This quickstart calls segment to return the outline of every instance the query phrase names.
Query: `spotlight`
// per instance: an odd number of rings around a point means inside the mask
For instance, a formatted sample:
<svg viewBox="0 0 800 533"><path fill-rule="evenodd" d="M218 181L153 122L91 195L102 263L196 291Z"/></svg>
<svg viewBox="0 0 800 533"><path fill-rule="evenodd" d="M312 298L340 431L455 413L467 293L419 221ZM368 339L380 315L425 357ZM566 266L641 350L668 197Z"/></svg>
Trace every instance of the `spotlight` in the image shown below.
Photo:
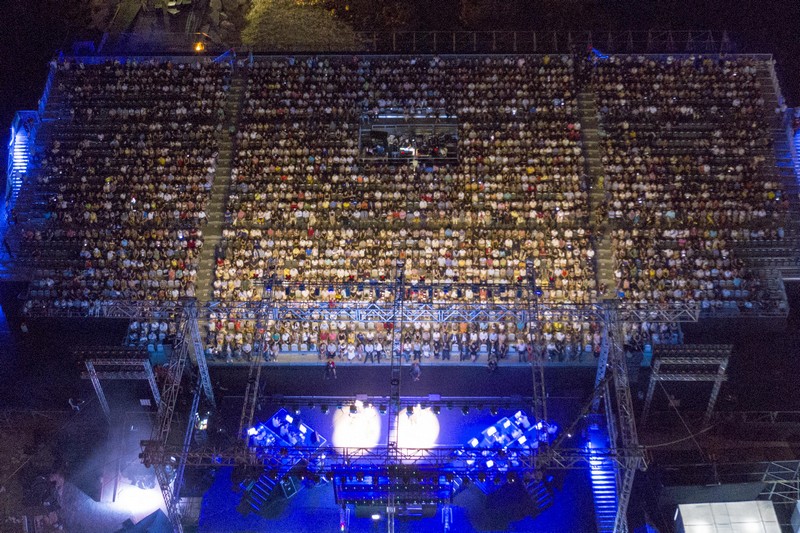
<svg viewBox="0 0 800 533"><path fill-rule="evenodd" d="M200 41L197 41L194 45L194 51L197 53L201 53L205 50L205 46L204 42Z"/></svg>
<svg viewBox="0 0 800 533"><path fill-rule="evenodd" d="M294 406L294 412L296 415L300 415L301 414L300 407L298 406Z"/></svg>
<svg viewBox="0 0 800 533"><path fill-rule="evenodd" d="M490 407L490 412L492 416L497 416L498 414L498 407L494 406Z"/></svg>
<svg viewBox="0 0 800 533"><path fill-rule="evenodd" d="M307 406L310 409L314 409L315 406L313 402L309 402Z"/></svg>
<svg viewBox="0 0 800 533"><path fill-rule="evenodd" d="M350 409L349 409L351 414L357 414L358 410L357 411L357 407L355 404L351 404L353 405L350 405Z"/></svg>
<svg viewBox="0 0 800 533"><path fill-rule="evenodd" d="M407 414L408 416L412 416L414 411L413 406L408 406L406 409Z"/></svg>
<svg viewBox="0 0 800 533"><path fill-rule="evenodd" d="M327 414L329 409L328 406L323 404L323 405L320 406L320 410L322 414Z"/></svg>
<svg viewBox="0 0 800 533"><path fill-rule="evenodd" d="M437 406L433 406L432 411L435 415L439 415L441 411L441 410L440 406L436 405Z"/></svg>
<svg viewBox="0 0 800 533"><path fill-rule="evenodd" d="M480 472L478 475L478 481L482 483L486 481L486 475L484 472Z"/></svg>
<svg viewBox="0 0 800 533"><path fill-rule="evenodd" d="M468 415L470 411L470 410L469 406L464 406L463 408L462 406L462 411L463 415Z"/></svg>
<svg viewBox="0 0 800 533"><path fill-rule="evenodd" d="M379 414L381 415L385 415L387 411L387 406L385 405L380 405L379 408Z"/></svg>
<svg viewBox="0 0 800 533"><path fill-rule="evenodd" d="M381 519L381 515L377 513L371 515L372 520L377 521Z"/></svg>

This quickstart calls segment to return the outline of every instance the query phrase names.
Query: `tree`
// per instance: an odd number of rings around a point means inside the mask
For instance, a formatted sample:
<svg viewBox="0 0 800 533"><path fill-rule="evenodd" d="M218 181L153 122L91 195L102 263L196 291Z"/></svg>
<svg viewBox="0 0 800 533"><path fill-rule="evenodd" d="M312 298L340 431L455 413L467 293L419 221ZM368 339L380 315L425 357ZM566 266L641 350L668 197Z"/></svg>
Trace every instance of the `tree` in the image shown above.
<svg viewBox="0 0 800 533"><path fill-rule="evenodd" d="M325 9L321 2L305 0L253 0L251 8L246 18L246 24L242 34L242 42L260 51L356 51L361 48L356 35L351 27L334 17L333 13Z"/></svg>

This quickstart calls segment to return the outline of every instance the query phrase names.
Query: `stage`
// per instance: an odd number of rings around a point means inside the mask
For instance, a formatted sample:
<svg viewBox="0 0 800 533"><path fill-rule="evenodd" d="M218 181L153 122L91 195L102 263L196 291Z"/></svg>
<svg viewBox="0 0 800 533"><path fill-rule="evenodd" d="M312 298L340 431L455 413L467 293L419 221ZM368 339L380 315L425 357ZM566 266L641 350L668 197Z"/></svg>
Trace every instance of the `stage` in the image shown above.
<svg viewBox="0 0 800 533"><path fill-rule="evenodd" d="M453 531L534 531L561 533L585 531L585 525L593 521L590 480L586 468L568 471L548 472L555 490L555 504L536 517L529 516L536 511L521 482L495 484L489 480L481 487L471 483L458 491L453 500ZM269 503L260 514L251 513L244 517L237 509L243 493L232 490L232 468L219 468L213 485L204 496L199 525L200 532L271 530L285 532L335 531L339 529L340 507L336 504L333 483L323 483L310 488L297 483L299 491L288 498L280 488L274 491ZM485 435L487 429L505 417L513 418L518 411L523 410L530 416L530 406L504 404L498 398L497 405L477 400L467 413L460 407L442 407L438 415L428 414L435 419L438 430L433 446L463 446L469 450L469 440ZM315 403L313 408L306 403L293 405L266 400L258 405L253 422L270 425L275 413L289 414L295 424L302 424L318 433L336 446L343 423L347 426L354 395L350 401ZM385 509L358 507L350 516L350 532L382 531L386 529ZM571 422L579 413L582 398L553 396L548 403L551 418L558 425ZM397 518L395 531L442 532L441 511L429 518ZM236 431L235 424L241 409L241 398L229 396L223 400L220 415L228 431ZM401 443L415 433L411 427L403 424L402 419L409 418L404 408L399 414L400 422L398 439ZM378 419L378 442L386 442L387 415L371 414ZM372 514L381 515L373 521Z"/></svg>

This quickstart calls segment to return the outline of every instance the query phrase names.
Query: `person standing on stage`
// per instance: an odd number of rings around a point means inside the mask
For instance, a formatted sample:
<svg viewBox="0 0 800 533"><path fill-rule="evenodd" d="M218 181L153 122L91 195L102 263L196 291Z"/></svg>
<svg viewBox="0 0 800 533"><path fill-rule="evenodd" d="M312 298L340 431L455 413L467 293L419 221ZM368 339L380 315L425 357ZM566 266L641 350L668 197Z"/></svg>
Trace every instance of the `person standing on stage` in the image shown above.
<svg viewBox="0 0 800 533"><path fill-rule="evenodd" d="M415 361L412 364L410 371L410 374L414 382L415 381L419 381L419 380L421 376L421 370L419 362Z"/></svg>
<svg viewBox="0 0 800 533"><path fill-rule="evenodd" d="M373 355L374 351L374 348L373 344L368 342L364 347L364 363L366 363L369 359L369 362L374 363Z"/></svg>
<svg viewBox="0 0 800 533"><path fill-rule="evenodd" d="M337 379L336 372L336 367L335 362L332 358L326 363L325 374L325 380L333 379Z"/></svg>

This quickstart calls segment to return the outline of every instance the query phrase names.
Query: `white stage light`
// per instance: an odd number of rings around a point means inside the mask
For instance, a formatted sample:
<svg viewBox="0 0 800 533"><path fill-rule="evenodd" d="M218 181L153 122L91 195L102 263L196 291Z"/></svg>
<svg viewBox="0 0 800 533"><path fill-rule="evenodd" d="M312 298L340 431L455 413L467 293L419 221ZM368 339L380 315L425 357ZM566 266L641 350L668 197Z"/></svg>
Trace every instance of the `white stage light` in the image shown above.
<svg viewBox="0 0 800 533"><path fill-rule="evenodd" d="M362 401L356 401L355 405L357 409L357 413L352 413L347 410L339 409L335 412L333 422L334 428L332 440L334 446L340 448L374 448L380 442L381 422L375 407L364 407Z"/></svg>
<svg viewBox="0 0 800 533"><path fill-rule="evenodd" d="M440 427L438 417L432 412L430 408L423 409L418 405L411 415L402 414L399 416L398 431L398 448L418 448L423 449L433 447L436 443L438 438Z"/></svg>
<svg viewBox="0 0 800 533"><path fill-rule="evenodd" d="M114 508L130 515L133 521L137 522L159 509L166 511L164 504L163 495L158 487L150 489L142 489L126 482L120 483L116 497L116 501L112 504Z"/></svg>

